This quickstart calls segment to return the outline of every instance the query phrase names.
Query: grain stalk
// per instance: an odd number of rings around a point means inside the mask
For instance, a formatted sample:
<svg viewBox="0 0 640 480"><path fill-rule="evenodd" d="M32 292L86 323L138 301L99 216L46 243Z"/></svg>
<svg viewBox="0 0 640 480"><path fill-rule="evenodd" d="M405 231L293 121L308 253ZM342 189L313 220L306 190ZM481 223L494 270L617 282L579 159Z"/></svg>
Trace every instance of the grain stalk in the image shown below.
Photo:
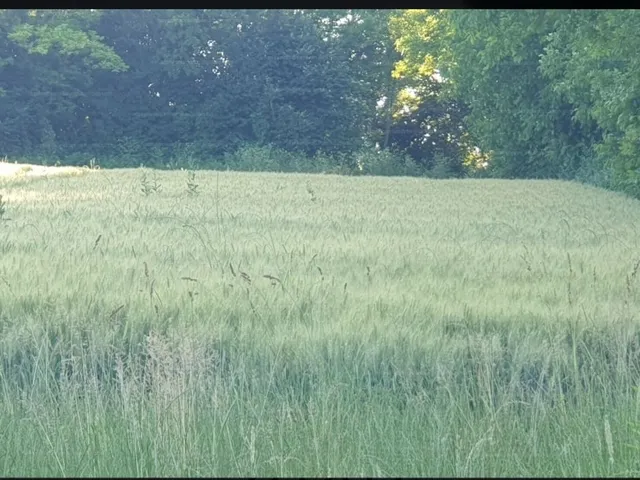
<svg viewBox="0 0 640 480"><path fill-rule="evenodd" d="M187 173L187 180L186 184L187 188L187 191L189 195L194 195L194 196L199 194L199 185L196 181L195 175L195 171L191 170L190 169Z"/></svg>
<svg viewBox="0 0 640 480"><path fill-rule="evenodd" d="M146 171L143 172L140 182L141 187L141 191L143 195L148 196L154 193L156 194L162 192L162 185L158 182L157 177L155 173L151 179L148 178Z"/></svg>
<svg viewBox="0 0 640 480"><path fill-rule="evenodd" d="M640 259L634 265L631 274L626 275L625 282L626 290L626 294L624 300L625 309L629 307L629 302L633 295L633 283L637 275L640 268Z"/></svg>
<svg viewBox="0 0 640 480"><path fill-rule="evenodd" d="M0 194L0 221L7 220L5 217L6 211L7 203L3 198L2 194Z"/></svg>
<svg viewBox="0 0 640 480"><path fill-rule="evenodd" d="M605 442L607 447L609 464L613 467L614 461L614 449L610 423L608 418L609 417L605 416L604 421L604 432Z"/></svg>
<svg viewBox="0 0 640 480"><path fill-rule="evenodd" d="M311 186L310 182L308 182L306 184L306 188L308 194L309 194L311 202L315 202L317 199L315 192L315 191Z"/></svg>
<svg viewBox="0 0 640 480"><path fill-rule="evenodd" d="M567 297L569 305L569 306L573 306L572 284L573 274L571 259L569 252L567 252L568 265L569 271L569 276L567 282Z"/></svg>
<svg viewBox="0 0 640 480"><path fill-rule="evenodd" d="M95 157L93 157L93 158L89 160L89 162L88 166L89 170L98 170L101 168Z"/></svg>

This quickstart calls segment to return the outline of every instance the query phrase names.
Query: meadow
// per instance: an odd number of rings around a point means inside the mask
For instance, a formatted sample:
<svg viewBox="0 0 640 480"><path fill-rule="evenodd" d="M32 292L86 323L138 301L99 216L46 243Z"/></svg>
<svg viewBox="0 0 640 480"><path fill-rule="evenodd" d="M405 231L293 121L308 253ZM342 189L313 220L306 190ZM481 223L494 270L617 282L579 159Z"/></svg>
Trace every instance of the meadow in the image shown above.
<svg viewBox="0 0 640 480"><path fill-rule="evenodd" d="M571 182L522 180L433 180L414 178L131 169L127 170L89 170L52 177L4 176L0 185L0 476L619 476L640 474L640 295L640 203L622 195Z"/></svg>

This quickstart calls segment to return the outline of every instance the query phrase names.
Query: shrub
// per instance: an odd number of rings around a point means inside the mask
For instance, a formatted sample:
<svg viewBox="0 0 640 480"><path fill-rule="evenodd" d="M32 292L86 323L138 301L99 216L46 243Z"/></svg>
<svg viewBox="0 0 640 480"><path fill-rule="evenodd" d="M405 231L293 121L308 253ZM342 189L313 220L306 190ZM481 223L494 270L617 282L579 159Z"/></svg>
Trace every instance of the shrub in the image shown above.
<svg viewBox="0 0 640 480"><path fill-rule="evenodd" d="M378 151L371 149L364 149L355 153L355 172L367 175L396 176L418 176L423 174L421 167L408 155L395 152L387 149Z"/></svg>
<svg viewBox="0 0 640 480"><path fill-rule="evenodd" d="M428 176L432 178L456 178L464 176L464 166L457 159L446 156L440 153L435 154L433 167L428 172Z"/></svg>

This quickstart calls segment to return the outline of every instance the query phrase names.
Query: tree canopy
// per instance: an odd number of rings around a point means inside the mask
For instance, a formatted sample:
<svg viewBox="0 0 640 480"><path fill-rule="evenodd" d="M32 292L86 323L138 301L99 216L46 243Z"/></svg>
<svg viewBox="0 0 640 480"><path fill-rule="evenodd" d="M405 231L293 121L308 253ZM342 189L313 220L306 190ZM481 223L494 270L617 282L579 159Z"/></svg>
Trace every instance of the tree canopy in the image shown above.
<svg viewBox="0 0 640 480"><path fill-rule="evenodd" d="M274 148L313 162L320 154L338 158L364 158L356 152L388 150L399 165L410 161L418 173L440 172L443 176L490 175L499 177L580 179L640 195L640 61L635 54L640 43L640 14L633 10L206 10L90 10L0 10L0 155L76 163L95 156L114 166L158 165L194 157L203 165L246 147Z"/></svg>

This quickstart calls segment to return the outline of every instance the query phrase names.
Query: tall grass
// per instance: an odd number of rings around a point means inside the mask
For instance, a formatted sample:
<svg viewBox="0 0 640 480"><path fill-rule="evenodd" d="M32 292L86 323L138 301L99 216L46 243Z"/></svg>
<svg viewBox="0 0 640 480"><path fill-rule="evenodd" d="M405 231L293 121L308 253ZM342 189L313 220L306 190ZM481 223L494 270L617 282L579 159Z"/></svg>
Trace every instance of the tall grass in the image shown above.
<svg viewBox="0 0 640 480"><path fill-rule="evenodd" d="M272 174L101 170L77 177L0 181L7 221L0 224L0 472L5 475L399 476L628 475L638 473L640 346L638 319L638 201L575 183L548 181L448 180Z"/></svg>

